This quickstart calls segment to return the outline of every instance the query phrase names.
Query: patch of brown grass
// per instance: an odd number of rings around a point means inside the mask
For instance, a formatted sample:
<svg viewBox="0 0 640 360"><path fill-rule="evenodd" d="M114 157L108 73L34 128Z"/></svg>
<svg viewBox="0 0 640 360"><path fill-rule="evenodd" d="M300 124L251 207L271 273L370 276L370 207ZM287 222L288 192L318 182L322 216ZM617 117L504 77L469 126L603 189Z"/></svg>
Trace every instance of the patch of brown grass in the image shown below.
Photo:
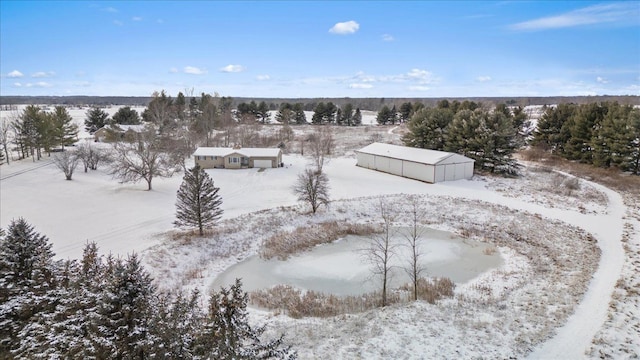
<svg viewBox="0 0 640 360"><path fill-rule="evenodd" d="M281 260L286 260L290 255L301 252L320 244L329 243L347 235L370 235L378 231L374 226L366 224L357 224L334 221L329 221L309 226L296 228L295 230L288 232L279 232L266 239L263 243L259 253L262 258L266 259L277 258Z"/></svg>
<svg viewBox="0 0 640 360"><path fill-rule="evenodd" d="M640 197L640 176L626 174L615 168L599 168L591 165L567 160L538 148L530 148L519 152L519 156L525 160L539 163L543 166L567 172L578 177L596 182L620 192L628 192Z"/></svg>
<svg viewBox="0 0 640 360"><path fill-rule="evenodd" d="M253 291L249 294L251 303L256 306L287 315L293 318L314 317L329 317L344 314L362 312L381 307L381 292L374 292L356 296L339 296L313 291L304 292L289 285L277 285L270 289ZM449 278L426 279L422 278L418 280L418 298L433 304L445 297L453 297L455 285ZM387 305L399 304L409 302L412 293L410 284L405 284L396 291L392 291L387 294Z"/></svg>

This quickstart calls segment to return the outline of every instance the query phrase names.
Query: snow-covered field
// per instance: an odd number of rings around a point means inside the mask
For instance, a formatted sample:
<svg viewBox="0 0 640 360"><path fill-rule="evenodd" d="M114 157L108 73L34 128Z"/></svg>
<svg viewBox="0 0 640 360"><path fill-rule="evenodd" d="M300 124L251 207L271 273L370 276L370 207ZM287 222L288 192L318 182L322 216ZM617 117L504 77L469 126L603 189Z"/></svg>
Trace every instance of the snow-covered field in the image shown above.
<svg viewBox="0 0 640 360"><path fill-rule="evenodd" d="M206 292L217 275L230 266L258 252L262 239L277 231L283 231L330 219L347 219L354 222L377 222L375 206L381 195L391 202L396 210L402 213L408 194L419 195L432 216L424 222L430 227L467 234L498 248L505 264L457 287L455 298L432 305L423 302L325 319L292 319L252 309L253 319L269 323L269 333L287 332L287 339L303 358L502 358L517 357L572 359L591 357L631 358L640 356L640 296L638 292L640 255L640 202L593 183L532 166L527 167L519 179L481 177L439 184L428 184L356 167L352 150L372 139L398 143L399 137L392 127L372 127L338 132L336 139L337 155L324 168L330 180L332 205L312 217L305 206L297 203L291 189L298 173L306 167L308 160L296 154L284 155L284 169L208 170L221 192L225 214L217 232L207 239L177 240L173 231L176 192L182 176L154 180L152 192L142 184L119 184L102 170L76 173L70 182L47 160L14 162L0 166L0 226L6 227L12 218L23 217L51 239L58 258L78 258L86 241L95 241L103 252L124 256L133 251L140 252L147 267L161 287L200 288ZM71 113L80 124L86 109Z"/></svg>

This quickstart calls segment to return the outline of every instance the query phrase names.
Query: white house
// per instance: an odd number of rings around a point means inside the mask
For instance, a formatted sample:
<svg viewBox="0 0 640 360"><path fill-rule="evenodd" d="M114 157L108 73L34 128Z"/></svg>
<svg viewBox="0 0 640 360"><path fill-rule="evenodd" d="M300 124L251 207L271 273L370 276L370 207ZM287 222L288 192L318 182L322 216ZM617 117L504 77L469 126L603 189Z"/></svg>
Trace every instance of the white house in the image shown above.
<svg viewBox="0 0 640 360"><path fill-rule="evenodd" d="M474 160L458 154L447 152L402 146L380 143L374 143L356 151L357 159L357 166L431 183L472 178L474 171Z"/></svg>
<svg viewBox="0 0 640 360"><path fill-rule="evenodd" d="M238 146L232 148L220 147L199 147L194 153L194 159L195 163L204 169L219 168L233 169L248 168L276 168L281 166L282 162L282 151L278 148L242 148Z"/></svg>

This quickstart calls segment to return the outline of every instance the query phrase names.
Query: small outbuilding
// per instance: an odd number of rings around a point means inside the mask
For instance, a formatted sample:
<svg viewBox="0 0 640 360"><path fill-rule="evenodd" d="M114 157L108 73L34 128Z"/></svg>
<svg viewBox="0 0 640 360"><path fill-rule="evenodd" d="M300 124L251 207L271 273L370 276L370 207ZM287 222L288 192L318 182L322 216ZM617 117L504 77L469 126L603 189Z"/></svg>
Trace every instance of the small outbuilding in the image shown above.
<svg viewBox="0 0 640 360"><path fill-rule="evenodd" d="M237 146L232 148L222 147L199 147L194 153L194 157L195 163L204 169L221 168L230 169L253 168L276 168L282 166L282 151L278 148L242 148Z"/></svg>
<svg viewBox="0 0 640 360"><path fill-rule="evenodd" d="M474 160L459 154L447 152L387 144L381 143L374 143L356 151L357 159L357 166L431 183L472 178L474 171Z"/></svg>

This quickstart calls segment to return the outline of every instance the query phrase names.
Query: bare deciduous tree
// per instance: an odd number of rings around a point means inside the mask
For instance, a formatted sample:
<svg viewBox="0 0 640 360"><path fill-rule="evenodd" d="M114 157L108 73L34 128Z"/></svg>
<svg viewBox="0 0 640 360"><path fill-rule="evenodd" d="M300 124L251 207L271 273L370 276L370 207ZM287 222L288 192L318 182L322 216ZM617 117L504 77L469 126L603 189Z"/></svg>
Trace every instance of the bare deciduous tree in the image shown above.
<svg viewBox="0 0 640 360"><path fill-rule="evenodd" d="M387 306L387 296L388 284L391 278L391 273L393 266L390 261L396 254L397 245L392 242L394 231L392 227L395 216L392 212L390 206L380 199L379 206L379 214L382 221L382 231L372 236L371 241L368 248L364 249L364 254L367 260L373 267L372 272L374 276L380 277L382 287L381 292L381 306Z"/></svg>
<svg viewBox="0 0 640 360"><path fill-rule="evenodd" d="M155 130L151 128L141 135L138 142L130 143L114 143L114 158L111 167L110 174L122 182L130 182L134 183L144 179L148 186L148 190L152 190L152 180L156 177L169 177L173 175L174 167L168 156L162 151L158 140L155 135Z"/></svg>
<svg viewBox="0 0 640 360"><path fill-rule="evenodd" d="M54 155L52 158L54 165L63 172L67 180L72 180L72 176L78 164L79 160L77 155L69 151L64 151Z"/></svg>
<svg viewBox="0 0 640 360"><path fill-rule="evenodd" d="M313 134L309 135L307 141L310 143L312 160L318 172L322 172L323 166L328 160L327 155L330 155L334 145L332 131L330 126L318 126Z"/></svg>
<svg viewBox="0 0 640 360"><path fill-rule="evenodd" d="M76 153L78 157L84 166L84 172L88 172L88 169L97 170L99 163L108 161L110 159L105 152L85 142L79 145Z"/></svg>
<svg viewBox="0 0 640 360"><path fill-rule="evenodd" d="M5 160L8 165L10 163L9 156L8 148L9 142L9 136L8 138L10 126L9 122L5 121L6 120L1 120L0 123L0 145L2 146L2 150L0 150L4 152L5 156Z"/></svg>
<svg viewBox="0 0 640 360"><path fill-rule="evenodd" d="M424 229L419 225L425 214L425 210L420 205L418 198L412 195L409 199L409 214L410 226L408 231L405 235L406 243L410 250L410 257L408 267L404 269L411 279L413 290L413 297L414 301L418 300L418 284L420 276L425 269L420 263L420 259L423 254L419 243L424 233Z"/></svg>
<svg viewBox="0 0 640 360"><path fill-rule="evenodd" d="M298 175L298 179L293 189L299 200L310 204L312 208L312 212L315 214L320 205L328 205L329 201L329 181L327 175L314 169L307 169Z"/></svg>

